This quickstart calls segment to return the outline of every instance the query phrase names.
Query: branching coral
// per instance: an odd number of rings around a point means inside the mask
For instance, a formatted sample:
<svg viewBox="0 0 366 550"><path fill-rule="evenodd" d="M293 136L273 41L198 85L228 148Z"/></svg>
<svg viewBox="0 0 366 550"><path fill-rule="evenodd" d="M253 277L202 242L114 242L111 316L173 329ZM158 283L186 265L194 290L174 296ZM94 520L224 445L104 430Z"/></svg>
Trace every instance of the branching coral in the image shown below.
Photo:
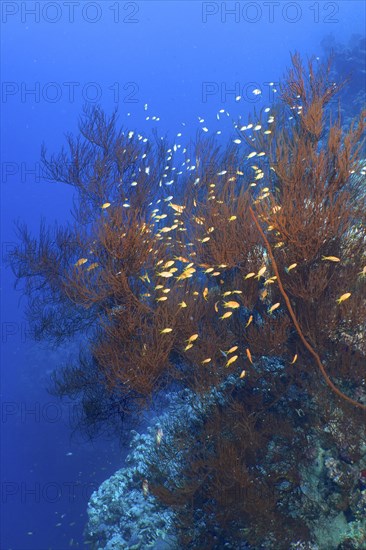
<svg viewBox="0 0 366 550"><path fill-rule="evenodd" d="M21 245L12 252L11 263L18 279L26 280L25 291L30 298L29 311L35 336L58 342L80 333L88 335L89 345L80 361L55 375L55 393L82 396L90 423L136 417L167 389L187 389L204 400L212 391L218 399L187 435L177 433L160 447L161 464L151 463L149 483L157 498L176 510L182 544L211 548L231 531L233 538L277 545L287 521L286 544L291 543L291 536L308 537L308 525L290 512L299 482L298 466L306 437L331 420L335 410L353 426L352 457L358 460L361 452L357 439L364 428L364 375L365 347L362 337L366 308L364 297L365 192L360 160L365 112L344 132L339 118L334 122L327 110L339 87L328 82L329 65L316 70L311 61L306 70L298 56L292 58L293 67L283 82L281 100L268 116L266 109L240 132L241 142L220 150L212 139L201 139L183 153L154 136L150 139L127 130L118 130L115 112L109 118L98 108L85 113L78 138L68 137L69 152L49 157L43 150L43 162L49 178L75 187L75 224L50 230L43 223L38 241L24 227L20 228ZM263 488L264 499L255 497L237 504L228 491L248 490L252 485ZM163 478L173 461L178 461L181 480ZM206 536L196 529L205 516L211 530ZM235 381L223 393L219 391L232 376ZM343 504L350 498L342 494Z"/></svg>

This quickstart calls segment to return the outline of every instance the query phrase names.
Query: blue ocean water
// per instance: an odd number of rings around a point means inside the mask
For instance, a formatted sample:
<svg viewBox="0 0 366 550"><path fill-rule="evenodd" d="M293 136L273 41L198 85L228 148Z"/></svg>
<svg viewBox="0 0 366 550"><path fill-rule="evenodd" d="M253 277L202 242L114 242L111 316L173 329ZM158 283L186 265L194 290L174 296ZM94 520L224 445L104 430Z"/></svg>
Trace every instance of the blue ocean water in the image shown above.
<svg viewBox="0 0 366 550"><path fill-rule="evenodd" d="M72 188L42 180L39 160L42 142L52 152L57 152L65 142L65 133L76 131L78 118L85 104L99 104L109 113L117 106L122 125L132 130L147 132L156 127L160 135L168 135L172 140L179 132L181 142L189 142L205 126L211 131L230 131L233 119L240 115L245 119L255 106L259 109L273 101L273 90L290 63L290 53L297 51L303 55L324 58L323 40L346 45L365 32L365 3L359 0L278 2L254 1L250 2L150 1L92 1L70 2L43 1L2 1L1 6L2 131L1 150L1 232L2 262L15 243L14 220L22 220L36 233L42 217L48 222L69 220L73 196ZM115 439L102 437L90 443L70 432L69 419L74 412L72 403L59 401L47 393L48 378L53 369L77 352L77 346L54 350L30 339L25 318L25 303L19 290L13 289L14 277L2 264L1 299L1 398L2 402L1 435L2 454L1 461L2 507L0 546L2 550L62 550L73 546L84 547L83 536L88 498L101 482L122 466L124 453ZM230 113L217 119L220 108ZM263 91L260 97L252 93L257 87Z"/></svg>

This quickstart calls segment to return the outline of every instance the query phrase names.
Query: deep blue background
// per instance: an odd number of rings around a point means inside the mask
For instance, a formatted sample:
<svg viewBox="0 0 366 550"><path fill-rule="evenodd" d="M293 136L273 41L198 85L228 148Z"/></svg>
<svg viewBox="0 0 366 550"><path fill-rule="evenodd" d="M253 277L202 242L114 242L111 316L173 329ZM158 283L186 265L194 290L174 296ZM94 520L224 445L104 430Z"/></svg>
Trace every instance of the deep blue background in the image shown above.
<svg viewBox="0 0 366 550"><path fill-rule="evenodd" d="M75 130L82 105L95 99L109 111L118 104L122 124L142 132L157 126L162 136L167 132L172 139L179 132L183 132L181 143L193 138L197 129L206 126L212 131L230 128L231 120L241 114L245 118L255 105L259 109L273 101L268 83L279 81L289 63L290 52L299 51L305 56L317 55L323 60L322 39L331 33L338 42L347 43L353 34L363 34L365 27L365 4L362 0L327 2L223 2L169 1L123 2L103 0L99 2L73 2L73 9L65 2L21 2L3 1L1 5L2 128L1 229L2 260L15 241L13 219L25 220L35 232L42 216L51 222L69 219L72 200L72 189L38 179L40 145L44 141L50 151L59 151L66 132ZM91 490L121 466L123 453L116 442L99 440L91 444L71 437L68 427L69 404L62 406L45 391L49 374L55 366L77 351L71 347L55 352L30 341L24 316L24 301L19 300L20 292L13 289L12 273L3 272L1 319L2 341L1 385L2 389L2 499L1 550L67 549L71 539L83 546L82 538L87 500ZM215 116L220 108L231 113L218 121ZM264 91L258 98L251 93L257 86ZM161 117L157 123L144 119L154 115ZM205 97L208 82L213 94ZM243 95L241 102L234 101L237 94ZM199 124L198 116L206 120Z"/></svg>

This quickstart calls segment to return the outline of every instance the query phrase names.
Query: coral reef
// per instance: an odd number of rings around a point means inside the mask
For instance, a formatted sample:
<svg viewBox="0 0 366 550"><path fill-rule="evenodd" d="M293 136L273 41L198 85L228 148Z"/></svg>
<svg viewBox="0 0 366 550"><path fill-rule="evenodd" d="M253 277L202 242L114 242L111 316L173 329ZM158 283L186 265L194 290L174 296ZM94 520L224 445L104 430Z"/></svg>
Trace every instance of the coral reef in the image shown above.
<svg viewBox="0 0 366 550"><path fill-rule="evenodd" d="M253 115L247 126L236 125L237 137L224 149L205 136L189 147L118 128L116 112L108 118L99 107L86 111L77 137L68 136L68 150L49 156L44 149L41 159L49 179L75 187L74 224L51 229L42 224L38 239L32 237L26 227L19 226L21 244L11 252L11 266L29 298L29 319L35 337L58 343L82 333L88 340L77 360L54 373L54 393L79 398L84 408L82 426L89 431L110 428L125 434L153 407L168 399L169 407L151 425L145 436L135 432L126 466L102 486L90 500L87 538L94 548L180 548L282 550L290 548L362 548L365 526L365 337L365 165L362 159L366 123L364 110L344 129L341 116L333 117L332 105L343 85L331 80L331 66L310 60L306 66L296 54L282 83L279 103Z"/></svg>
<svg viewBox="0 0 366 550"><path fill-rule="evenodd" d="M134 433L128 458L125 467L103 483L99 490L93 494L88 507L89 520L86 537L95 549L109 549L117 547L140 549L147 548L182 548L178 526L182 521L180 514L174 512L174 507L163 506L150 490L144 497L143 480L149 480L152 489L158 475L164 472L166 486L174 486L179 490L185 480L187 459L183 447L180 455L165 461L171 447L177 448L176 439L180 436L187 440L187 451L191 452L194 445L189 439L192 433L197 440L217 403L222 407L229 405L227 389L236 387L235 377L230 376L221 387L200 398L188 390L173 396L166 412L156 419L145 434ZM307 541L295 540L287 542L271 539L269 525L260 545L250 546L245 540L252 530L244 515L237 533L219 531L208 546L207 537L208 517L204 514L190 523L192 544L186 542L184 547L197 549L197 541L204 539L201 548L282 549L324 550L352 548L361 549L365 541L366 525L366 479L363 474L366 464L366 447L360 438L357 460L343 455L337 441L341 432L337 418L324 427L324 433L335 437L331 445L320 430L307 435L304 445L302 462L298 464L299 476L295 478L287 471L284 456L288 456L287 462L291 461L291 447L281 448L273 436L267 455L262 457L260 467L276 474L275 485L278 495L277 507L286 509L290 517L284 519L280 529L294 517L305 524L308 530ZM255 489L231 492L239 506L239 499L249 499L257 497ZM280 476L274 462L279 454L282 471ZM159 429L164 434L159 444L156 437ZM291 414L291 403L281 413ZM187 515L191 512L185 502L184 510Z"/></svg>

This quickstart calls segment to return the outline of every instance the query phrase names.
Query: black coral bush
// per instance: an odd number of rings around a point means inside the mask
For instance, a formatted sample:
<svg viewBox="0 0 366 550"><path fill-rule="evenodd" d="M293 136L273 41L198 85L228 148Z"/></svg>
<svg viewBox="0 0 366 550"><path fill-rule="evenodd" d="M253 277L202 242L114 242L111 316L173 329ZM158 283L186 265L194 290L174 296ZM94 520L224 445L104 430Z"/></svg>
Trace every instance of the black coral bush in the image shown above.
<svg viewBox="0 0 366 550"><path fill-rule="evenodd" d="M289 514L300 484L298 465L309 438L338 413L339 427L347 431L342 419L347 418L349 449L353 462L360 459L359 437L365 422L366 399L364 374L365 360L365 180L360 165L365 127L364 111L345 133L337 113L329 114L328 105L340 88L329 79L330 66L304 66L296 54L281 89L281 100L269 113L263 110L246 129L237 129L239 138L222 151L212 139L200 139L184 152L155 135L149 139L126 129L118 129L116 113L108 118L98 107L85 112L78 138L68 136L68 148L56 156L41 154L48 179L72 185L75 190L74 225L49 227L41 225L39 238L33 238L25 227L20 227L20 244L10 257L13 270L29 298L29 316L35 336L58 343L79 333L88 335L88 355L54 375L55 393L82 396L86 426L128 421L146 407L164 390L186 388L201 396L225 383L230 375L237 381L227 389L224 402L213 405L196 431L161 447L159 465L151 461L151 490L163 503L176 509L182 544L186 547L217 547L224 532L226 540L245 539L257 546L269 533L275 541L309 537L308 527L299 510ZM179 487L164 476L164 463L181 452L185 457ZM207 529L197 534L196 526L205 519ZM346 509L350 495L344 494L342 506Z"/></svg>

